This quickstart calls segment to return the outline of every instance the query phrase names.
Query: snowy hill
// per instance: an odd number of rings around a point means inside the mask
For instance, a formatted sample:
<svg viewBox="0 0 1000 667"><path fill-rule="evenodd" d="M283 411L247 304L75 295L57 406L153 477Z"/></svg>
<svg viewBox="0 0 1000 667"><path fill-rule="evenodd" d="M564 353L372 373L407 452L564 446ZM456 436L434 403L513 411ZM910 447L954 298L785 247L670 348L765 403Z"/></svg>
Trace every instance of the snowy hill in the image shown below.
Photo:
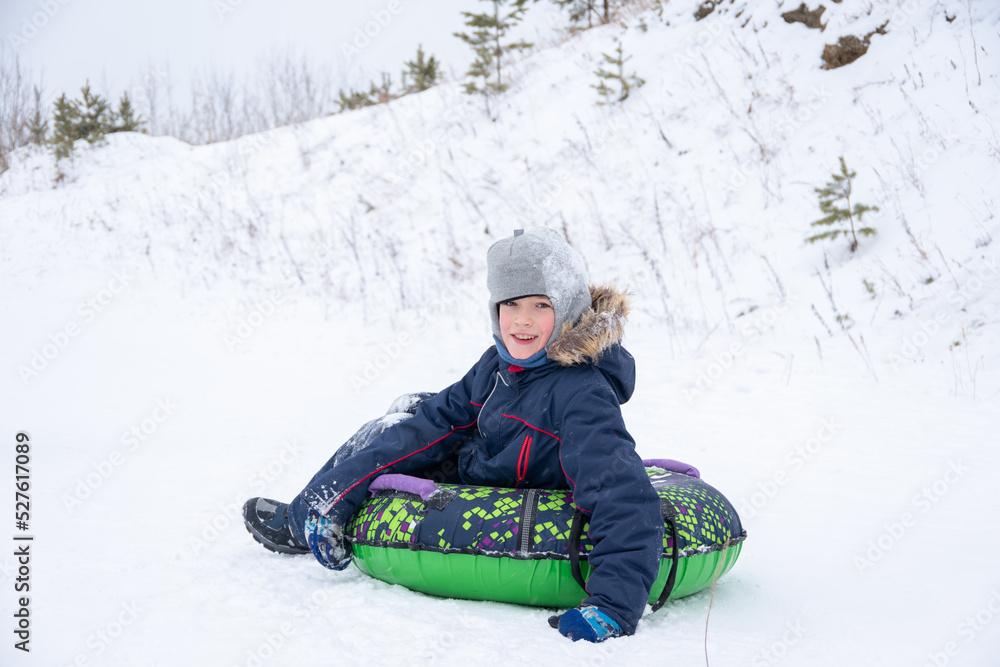
<svg viewBox="0 0 1000 667"><path fill-rule="evenodd" d="M454 82L380 105L222 144L193 147L168 138L118 134L57 167L50 155L21 150L0 180L0 439L27 430L32 441L32 654L4 647L2 664L247 665L510 662L512 634L520 653L587 664L703 664L708 593L681 600L643 621L636 636L595 647L571 644L545 625L547 610L429 598L349 572L329 574L307 558L281 558L257 548L239 524L239 505L252 494L288 499L358 424L405 391L442 388L459 377L488 345L484 250L515 227L544 225L560 230L587 257L594 281L618 279L636 295L626 343L638 360L640 385L624 414L642 455L688 460L736 504L750 533L740 561L717 587L707 641L712 665L988 665L1000 649L991 509L997 502L1000 377L1000 222L994 215L1000 171L999 6L952 1L834 4L824 12L824 31L784 22L774 2L725 2L699 21L683 2L629 13L618 23L570 35L554 30L512 68L512 88L486 112ZM815 192L838 169L840 156L855 171L853 201L880 208L864 220L879 231L850 252L845 241L805 244L820 213ZM623 105L597 106L595 68L619 44L644 83ZM877 30L865 56L840 69L820 70L823 46ZM0 557L3 613L14 614L16 560Z"/></svg>

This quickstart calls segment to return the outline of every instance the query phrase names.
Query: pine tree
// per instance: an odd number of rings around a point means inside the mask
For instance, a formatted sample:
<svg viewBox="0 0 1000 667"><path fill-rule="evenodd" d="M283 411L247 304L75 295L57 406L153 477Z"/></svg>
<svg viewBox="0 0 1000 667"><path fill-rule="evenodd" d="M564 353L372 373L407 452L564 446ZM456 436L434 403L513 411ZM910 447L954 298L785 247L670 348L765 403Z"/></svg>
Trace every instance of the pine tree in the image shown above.
<svg viewBox="0 0 1000 667"><path fill-rule="evenodd" d="M338 97L337 101L338 107L338 113L350 110L354 110L373 105L377 102L370 99L369 93L358 91L350 88L346 94L342 89L338 93Z"/></svg>
<svg viewBox="0 0 1000 667"><path fill-rule="evenodd" d="M403 87L406 94L424 91L436 84L440 75L439 68L440 64L432 54L429 59L425 59L425 55L421 44L418 48L416 59L404 63L407 69L402 74ZM412 78L412 83L407 85L407 77Z"/></svg>
<svg viewBox="0 0 1000 667"><path fill-rule="evenodd" d="M134 110L127 90L123 94L120 100L117 115L118 122L111 128L110 132L136 132L141 130L144 121Z"/></svg>
<svg viewBox="0 0 1000 667"><path fill-rule="evenodd" d="M481 13L461 12L466 18L465 24L474 30L470 33L453 33L472 48L476 57L466 74L474 79L464 85L464 91L468 94L480 94L484 96L487 113L489 113L489 95L503 93L508 87L503 78L503 55L512 51L530 48L532 44L522 40L517 42L504 43L507 32L519 22L527 10L527 0L484 0L492 4L492 13L487 12ZM511 4L512 10L501 16L501 7Z"/></svg>
<svg viewBox="0 0 1000 667"><path fill-rule="evenodd" d="M624 65L632 56L624 57L621 41L619 41L614 56L602 53L605 62L594 72L601 79L597 85L592 85L602 97L598 104L609 104L620 103L627 99L632 89L641 87L646 82L634 73L630 75L624 75ZM617 82L618 90L608 86L606 82ZM610 71L603 68L609 64L615 68Z"/></svg>
<svg viewBox="0 0 1000 667"><path fill-rule="evenodd" d="M85 140L92 144L102 141L105 135L112 127L112 113L106 100L99 95L92 93L88 82L81 90L82 100L74 100L73 104L77 110L78 118L76 125L77 133L75 138Z"/></svg>
<svg viewBox="0 0 1000 667"><path fill-rule="evenodd" d="M821 211L824 217L811 223L811 226L830 227L838 223L849 222L849 228L838 227L807 237L805 242L812 243L821 240L833 240L842 234L846 237L849 233L851 238L850 251L855 252L858 246L857 234L872 236L878 232L872 227L855 227L855 216L859 225L863 224L863 217L866 212L880 210L876 207L857 203L851 206L852 182L857 172L848 170L844 158L840 157L840 174L834 173L824 187L813 188L818 198ZM838 207L837 202L845 202L846 207Z"/></svg>
<svg viewBox="0 0 1000 667"><path fill-rule="evenodd" d="M40 147L45 144L48 131L48 119L42 114L41 97L41 92L36 85L33 90L34 98L34 113L28 124L28 129L29 135L28 140L30 144Z"/></svg>
<svg viewBox="0 0 1000 667"><path fill-rule="evenodd" d="M609 23L611 14L610 11L612 0L552 0L555 4L569 11L569 17L571 22L575 23L582 22L585 17L589 28L592 27L595 16L602 25Z"/></svg>
<svg viewBox="0 0 1000 667"><path fill-rule="evenodd" d="M338 113L350 110L354 110L382 103L386 103L399 96L392 92L391 76L383 71L381 85L377 85L374 81L371 81L367 92L362 90L357 91L350 87L346 94L342 89L338 91Z"/></svg>
<svg viewBox="0 0 1000 667"><path fill-rule="evenodd" d="M50 144L57 160L70 157L73 153L74 143L78 136L78 111L75 105L67 99L64 92L55 103L55 109L53 117L53 134Z"/></svg>

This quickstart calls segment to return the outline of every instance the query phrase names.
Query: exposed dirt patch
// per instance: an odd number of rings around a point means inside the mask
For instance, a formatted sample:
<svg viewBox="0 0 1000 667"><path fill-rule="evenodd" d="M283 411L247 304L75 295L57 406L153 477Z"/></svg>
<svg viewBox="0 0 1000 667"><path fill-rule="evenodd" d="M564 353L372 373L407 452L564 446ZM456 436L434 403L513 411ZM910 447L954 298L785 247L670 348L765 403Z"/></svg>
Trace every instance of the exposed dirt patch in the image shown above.
<svg viewBox="0 0 1000 667"><path fill-rule="evenodd" d="M869 43L853 35L839 37L838 43L825 45L821 56L824 63L823 69L834 69L852 63L867 52Z"/></svg>
<svg viewBox="0 0 1000 667"><path fill-rule="evenodd" d="M813 29L825 30L826 24L821 24L821 16L826 9L824 5L820 5L814 10L810 11L804 2L797 9L781 14L782 18L789 24L796 23L802 23L807 27Z"/></svg>
<svg viewBox="0 0 1000 667"><path fill-rule="evenodd" d="M694 14L696 20L700 21L710 15L714 10L716 6L716 2L713 0L707 0L701 4Z"/></svg>
<svg viewBox="0 0 1000 667"><path fill-rule="evenodd" d="M825 45L821 56L824 62L823 69L835 69L851 63L865 54L869 47L871 37L876 34L885 35L887 22L861 38L852 35L848 35L840 37L837 44L832 44Z"/></svg>

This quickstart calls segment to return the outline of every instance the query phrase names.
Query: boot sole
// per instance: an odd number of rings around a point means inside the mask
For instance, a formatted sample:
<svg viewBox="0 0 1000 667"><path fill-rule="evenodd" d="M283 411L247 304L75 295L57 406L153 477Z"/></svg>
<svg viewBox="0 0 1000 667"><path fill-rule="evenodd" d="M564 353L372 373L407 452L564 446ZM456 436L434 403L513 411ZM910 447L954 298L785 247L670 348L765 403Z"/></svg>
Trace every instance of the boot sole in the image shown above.
<svg viewBox="0 0 1000 667"><path fill-rule="evenodd" d="M250 514L255 510L247 505L250 503L244 505L243 511L244 525L250 535L260 544L266 549L272 552L288 555L301 555L310 553L310 549L306 548L277 544L268 539L255 529L250 520Z"/></svg>

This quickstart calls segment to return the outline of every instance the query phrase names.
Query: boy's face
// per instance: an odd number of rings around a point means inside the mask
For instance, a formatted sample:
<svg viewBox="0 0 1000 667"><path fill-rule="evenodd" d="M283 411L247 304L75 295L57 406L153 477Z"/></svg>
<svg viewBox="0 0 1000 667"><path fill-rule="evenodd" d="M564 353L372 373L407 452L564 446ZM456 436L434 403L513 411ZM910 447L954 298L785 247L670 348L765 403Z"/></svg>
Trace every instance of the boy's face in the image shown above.
<svg viewBox="0 0 1000 667"><path fill-rule="evenodd" d="M521 360L526 359L544 349L553 331L555 320L554 310L548 297L541 295L537 296L529 296L499 303L499 319L503 342L512 358Z"/></svg>

